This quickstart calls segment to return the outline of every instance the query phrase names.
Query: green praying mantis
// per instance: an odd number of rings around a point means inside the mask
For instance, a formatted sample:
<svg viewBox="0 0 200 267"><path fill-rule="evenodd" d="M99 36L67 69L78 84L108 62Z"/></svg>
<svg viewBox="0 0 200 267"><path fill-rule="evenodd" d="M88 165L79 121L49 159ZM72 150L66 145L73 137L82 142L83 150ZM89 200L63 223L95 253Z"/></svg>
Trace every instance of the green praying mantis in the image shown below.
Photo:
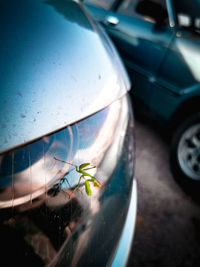
<svg viewBox="0 0 200 267"><path fill-rule="evenodd" d="M82 178L85 182L85 190L88 196L92 195L91 186L90 188L90 183L93 183L94 187L101 187L101 185L97 179L98 178L96 178L87 172L86 171L97 167L95 166L93 166L89 163L84 163L80 165L79 166L56 158L55 156L54 159L61 162L66 163L74 167L75 167L76 171L81 174L77 185L73 191L74 192L79 188L81 180ZM89 177L89 179L84 178L86 177Z"/></svg>

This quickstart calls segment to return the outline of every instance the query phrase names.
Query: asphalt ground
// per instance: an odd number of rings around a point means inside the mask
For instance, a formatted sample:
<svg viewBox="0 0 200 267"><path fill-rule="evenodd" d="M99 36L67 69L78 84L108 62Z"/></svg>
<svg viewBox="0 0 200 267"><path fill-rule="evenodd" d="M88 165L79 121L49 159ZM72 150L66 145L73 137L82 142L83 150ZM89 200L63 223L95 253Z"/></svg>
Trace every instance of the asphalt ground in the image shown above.
<svg viewBox="0 0 200 267"><path fill-rule="evenodd" d="M127 267L189 267L200 267L200 204L194 201L191 196L187 195L175 181L171 173L169 165L169 146L155 130L143 121L136 121L135 131L136 137L136 167L135 174L138 185L138 207L135 233L129 260Z"/></svg>

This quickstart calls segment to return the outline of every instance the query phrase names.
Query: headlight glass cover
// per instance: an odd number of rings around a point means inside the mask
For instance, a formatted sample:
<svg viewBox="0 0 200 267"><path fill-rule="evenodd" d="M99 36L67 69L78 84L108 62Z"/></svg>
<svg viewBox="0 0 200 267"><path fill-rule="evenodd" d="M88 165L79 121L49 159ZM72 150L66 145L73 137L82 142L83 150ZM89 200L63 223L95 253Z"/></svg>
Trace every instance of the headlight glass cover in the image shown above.
<svg viewBox="0 0 200 267"><path fill-rule="evenodd" d="M107 168L99 168L98 179L104 184L109 176L109 172L113 172L112 167L116 162L115 157L119 152L127 125L128 117L127 100L124 96L121 100L116 101L108 107L85 119L78 122L50 135L44 137L34 142L0 155L0 208L6 208L23 204L32 201L42 195L47 194L48 190L54 185L60 183L60 185L66 192L70 193L77 184L80 176L73 169L70 165L57 161L54 157L77 165L88 162L98 167L89 171L94 176L99 166L103 164ZM117 144L114 149L113 157L107 157L107 162L105 162L106 154L114 139Z"/></svg>

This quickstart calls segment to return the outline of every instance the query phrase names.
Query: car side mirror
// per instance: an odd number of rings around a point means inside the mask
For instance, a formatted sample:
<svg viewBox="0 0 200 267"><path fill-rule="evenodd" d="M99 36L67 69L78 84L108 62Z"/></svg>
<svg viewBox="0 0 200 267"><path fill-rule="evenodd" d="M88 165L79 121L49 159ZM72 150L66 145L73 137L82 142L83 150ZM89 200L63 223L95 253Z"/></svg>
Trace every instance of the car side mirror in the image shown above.
<svg viewBox="0 0 200 267"><path fill-rule="evenodd" d="M163 24L165 20L167 17L167 12L163 7L161 4L154 2L150 0L142 0L141 2L140 0L136 7L136 12L145 16L152 18L155 22L159 24Z"/></svg>

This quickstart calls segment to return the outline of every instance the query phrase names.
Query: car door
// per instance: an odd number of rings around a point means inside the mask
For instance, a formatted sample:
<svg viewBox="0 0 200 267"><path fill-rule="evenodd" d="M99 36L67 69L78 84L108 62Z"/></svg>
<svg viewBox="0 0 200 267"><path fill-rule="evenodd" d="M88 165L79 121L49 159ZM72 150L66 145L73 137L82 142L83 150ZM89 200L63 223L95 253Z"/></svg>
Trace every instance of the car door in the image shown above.
<svg viewBox="0 0 200 267"><path fill-rule="evenodd" d="M114 9L107 10L102 11L102 8L95 7L95 10L90 9L96 18L98 18L103 24L115 43L128 69L133 85L133 95L143 104L148 108L151 108L152 88L157 78L157 74L160 66L166 54L168 48L173 38L173 29L169 26L167 16L165 22L159 25L153 19L148 16L142 15L136 11L139 0L124 0ZM164 1L156 0L162 5L163 9L167 9Z"/></svg>
<svg viewBox="0 0 200 267"><path fill-rule="evenodd" d="M175 17L176 24L174 28L174 32L175 34L172 42L171 42L166 55L159 69L157 77L157 81L152 88L152 102L151 100L152 109L155 114L159 114L163 121L170 121L174 113L181 104L186 101L200 95L200 11L200 4L198 0L195 0L191 2L187 0L178 0L176 1L171 1Z"/></svg>

